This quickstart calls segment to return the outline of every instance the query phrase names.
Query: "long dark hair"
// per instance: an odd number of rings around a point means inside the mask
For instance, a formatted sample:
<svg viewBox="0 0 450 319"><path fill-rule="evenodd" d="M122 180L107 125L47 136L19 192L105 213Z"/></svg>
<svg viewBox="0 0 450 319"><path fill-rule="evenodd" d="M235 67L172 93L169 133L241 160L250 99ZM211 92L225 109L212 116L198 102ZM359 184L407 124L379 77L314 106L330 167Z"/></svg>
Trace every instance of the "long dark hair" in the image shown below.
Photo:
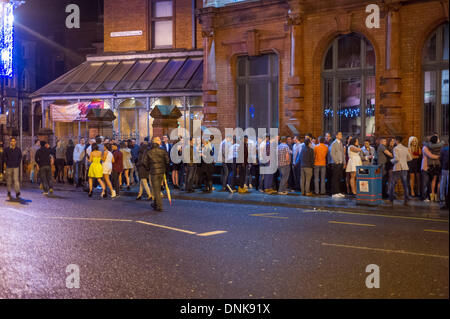
<svg viewBox="0 0 450 319"><path fill-rule="evenodd" d="M99 149L98 144L97 143L93 143L91 146L91 150L94 151L100 150Z"/></svg>

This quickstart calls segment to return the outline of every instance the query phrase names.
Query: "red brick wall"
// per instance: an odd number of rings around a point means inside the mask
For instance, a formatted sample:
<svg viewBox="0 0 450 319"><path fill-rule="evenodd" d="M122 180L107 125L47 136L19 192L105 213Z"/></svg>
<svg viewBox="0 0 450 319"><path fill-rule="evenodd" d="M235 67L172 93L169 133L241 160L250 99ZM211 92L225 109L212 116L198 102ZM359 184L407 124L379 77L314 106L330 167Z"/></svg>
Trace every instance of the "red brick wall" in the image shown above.
<svg viewBox="0 0 450 319"><path fill-rule="evenodd" d="M150 39L151 29L151 23L149 19L151 0L106 0L104 6L104 32L105 52L149 51L151 44ZM192 0L173 0L175 5L174 18L174 49L192 49ZM122 37L110 38L110 32L130 31L143 30L143 36ZM201 27L197 20L197 48L202 48ZM202 7L202 0L197 0L197 9Z"/></svg>

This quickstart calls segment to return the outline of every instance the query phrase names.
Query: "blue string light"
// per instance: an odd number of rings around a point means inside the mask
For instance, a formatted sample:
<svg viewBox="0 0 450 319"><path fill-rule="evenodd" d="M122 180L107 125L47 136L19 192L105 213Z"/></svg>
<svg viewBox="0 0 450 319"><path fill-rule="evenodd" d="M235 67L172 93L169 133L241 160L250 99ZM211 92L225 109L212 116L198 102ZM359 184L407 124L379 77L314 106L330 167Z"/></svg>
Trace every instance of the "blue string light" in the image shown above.
<svg viewBox="0 0 450 319"><path fill-rule="evenodd" d="M347 107L341 108L337 111L337 115L341 117L351 118L360 117L361 115L361 109L358 105L353 107ZM373 105L369 105L365 110L365 112L366 116L370 117L375 116L375 108ZM324 115L326 118L333 117L334 115L334 110L331 108L325 108L324 111Z"/></svg>

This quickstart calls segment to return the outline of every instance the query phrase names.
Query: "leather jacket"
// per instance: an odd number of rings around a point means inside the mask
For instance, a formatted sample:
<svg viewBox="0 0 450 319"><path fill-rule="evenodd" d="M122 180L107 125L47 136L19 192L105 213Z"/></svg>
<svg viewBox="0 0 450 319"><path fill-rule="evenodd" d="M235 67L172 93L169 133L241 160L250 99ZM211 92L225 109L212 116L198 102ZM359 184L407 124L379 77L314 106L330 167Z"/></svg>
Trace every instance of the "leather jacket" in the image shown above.
<svg viewBox="0 0 450 319"><path fill-rule="evenodd" d="M156 174L165 174L168 169L169 161L170 163L168 154L165 150L158 147L158 145L154 145L150 150L145 153L143 160L143 165L149 170L151 175Z"/></svg>

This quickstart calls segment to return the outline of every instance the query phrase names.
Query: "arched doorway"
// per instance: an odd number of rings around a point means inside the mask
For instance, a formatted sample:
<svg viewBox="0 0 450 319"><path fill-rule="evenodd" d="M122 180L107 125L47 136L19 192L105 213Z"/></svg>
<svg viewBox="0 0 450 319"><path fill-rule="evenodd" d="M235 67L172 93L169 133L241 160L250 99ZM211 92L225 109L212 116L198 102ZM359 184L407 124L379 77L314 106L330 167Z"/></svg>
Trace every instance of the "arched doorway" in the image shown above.
<svg viewBox="0 0 450 319"><path fill-rule="evenodd" d="M438 27L430 36L426 42L423 51L422 61L423 69L423 135L428 136L437 133L441 136L448 137L449 133L449 23L445 23Z"/></svg>
<svg viewBox="0 0 450 319"><path fill-rule="evenodd" d="M375 52L373 47L365 37L355 33L351 33L347 35L341 35L334 39L325 54L322 66L322 92L323 114L323 133L335 134L340 131L345 136L354 136L362 138L374 135L375 131Z"/></svg>

